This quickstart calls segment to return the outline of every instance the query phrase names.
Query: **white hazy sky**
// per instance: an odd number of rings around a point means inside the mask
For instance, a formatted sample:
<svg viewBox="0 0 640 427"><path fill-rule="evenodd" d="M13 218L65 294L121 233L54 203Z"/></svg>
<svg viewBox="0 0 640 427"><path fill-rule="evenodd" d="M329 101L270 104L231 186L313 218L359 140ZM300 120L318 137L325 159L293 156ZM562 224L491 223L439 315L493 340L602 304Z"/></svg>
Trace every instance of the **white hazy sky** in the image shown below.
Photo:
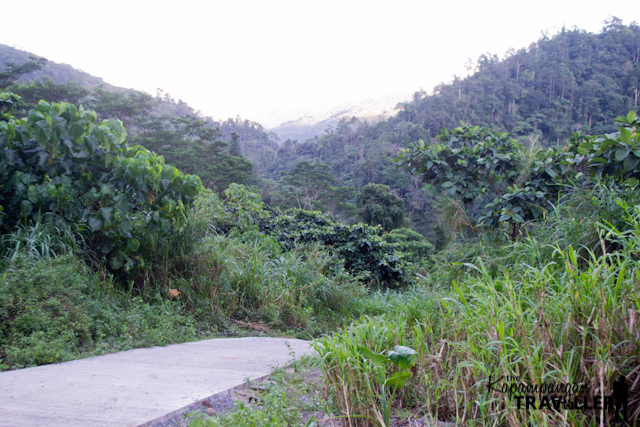
<svg viewBox="0 0 640 427"><path fill-rule="evenodd" d="M180 1L108 1L32 0L23 5L7 0L0 0L0 9L19 7L23 12L10 18L5 15L0 26L0 43L23 49L103 78L111 84L154 93L158 87L216 119L240 116L269 126L310 113L319 113L336 105L384 95L413 92L423 87L428 93L437 83L450 81L454 74L461 75L468 57L475 61L484 52L497 53L501 58L508 49L525 47L539 38L543 29L554 35L563 25L598 33L608 16L618 16L626 24L640 20L640 10L631 0L585 1L568 0L508 1L347 1L277 1L273 0L245 1L186 0Z"/></svg>

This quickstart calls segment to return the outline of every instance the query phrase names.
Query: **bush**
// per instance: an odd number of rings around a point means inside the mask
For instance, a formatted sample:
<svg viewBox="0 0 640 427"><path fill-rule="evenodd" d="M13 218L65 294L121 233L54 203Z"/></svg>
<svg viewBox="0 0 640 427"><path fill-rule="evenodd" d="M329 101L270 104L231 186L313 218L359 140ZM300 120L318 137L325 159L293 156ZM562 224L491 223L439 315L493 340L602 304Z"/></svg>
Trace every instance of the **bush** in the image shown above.
<svg viewBox="0 0 640 427"><path fill-rule="evenodd" d="M419 264L423 266L431 266L433 262L431 256L434 249L432 244L422 235L413 230L405 228L399 228L383 235L383 238L386 242L398 244L400 249L406 254L405 258L407 261Z"/></svg>
<svg viewBox="0 0 640 427"><path fill-rule="evenodd" d="M292 209L283 214L275 211L271 216L258 220L259 230L264 233L272 235L282 244L284 249L291 249L296 243L320 243L344 260L344 268L353 274L369 276L383 287L396 288L400 287L408 281L407 266L399 249L398 245L386 242L382 237L382 228L363 224L347 225L332 222L326 215L319 212L312 212L296 209Z"/></svg>
<svg viewBox="0 0 640 427"><path fill-rule="evenodd" d="M145 223L149 232L163 234L184 228L186 210L203 188L198 176L184 175L174 167L164 164L164 159L140 146L128 147L127 133L119 119L109 119L99 123L95 112L82 109L68 103L49 104L42 101L23 118L16 118L4 112L0 120L0 174L3 184L0 188L0 206L4 211L4 224L11 227L22 221L38 222L45 216L67 224L82 224L94 235L88 240L96 251L109 256L112 269L132 269L139 241L130 235L132 224L137 221ZM9 94L1 94L0 99L15 99Z"/></svg>

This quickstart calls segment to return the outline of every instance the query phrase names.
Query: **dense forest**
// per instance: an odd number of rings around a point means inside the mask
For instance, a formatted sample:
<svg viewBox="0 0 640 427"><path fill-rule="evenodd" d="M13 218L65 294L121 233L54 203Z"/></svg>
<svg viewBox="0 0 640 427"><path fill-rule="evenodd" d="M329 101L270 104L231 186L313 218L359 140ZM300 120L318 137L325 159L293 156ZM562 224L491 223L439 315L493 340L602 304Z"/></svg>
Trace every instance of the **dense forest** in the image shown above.
<svg viewBox="0 0 640 427"><path fill-rule="evenodd" d="M461 121L509 133L522 141L531 141L543 146L564 146L572 132L605 133L615 131L614 118L637 106L640 74L640 27L634 23L625 27L617 17L606 22L601 33L595 34L576 29L562 31L550 37L545 36L527 48L507 51L503 60L494 55L482 55L474 66L469 67L470 75L436 87L431 94L416 92L412 101L398 106L400 112L387 120L371 123L354 118L341 120L335 129L329 128L321 135L306 141L284 141L278 145L268 144L260 146L262 152L251 156L261 177L278 181L301 161L328 165L340 186L361 188L370 183L385 184L404 200L408 219L424 234L431 235L433 203L422 191L422 183L397 169L391 160L400 149L420 140L431 143L442 127L452 128L459 125Z"/></svg>

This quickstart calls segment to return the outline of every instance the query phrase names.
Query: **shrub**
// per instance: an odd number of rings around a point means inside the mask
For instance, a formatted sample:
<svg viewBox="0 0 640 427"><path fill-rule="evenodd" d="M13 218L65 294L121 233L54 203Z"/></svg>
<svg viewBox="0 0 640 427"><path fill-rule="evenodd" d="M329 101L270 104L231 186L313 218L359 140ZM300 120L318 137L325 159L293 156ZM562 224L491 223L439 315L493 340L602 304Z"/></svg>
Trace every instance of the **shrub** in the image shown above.
<svg viewBox="0 0 640 427"><path fill-rule="evenodd" d="M0 120L0 174L3 184L0 188L0 205L4 211L4 223L10 227L21 221L39 221L43 217L50 216L67 224L82 224L95 235L90 240L97 251L110 257L110 265L113 269L134 267L134 258L140 242L130 235L132 222L141 221L147 225L149 232L164 234L184 227L186 210L203 188L198 176L184 175L174 167L164 164L164 159L140 146L128 147L127 133L119 119L110 119L99 123L95 112L82 109L68 103L49 104L42 101L23 118L16 118L5 112ZM15 99L11 95L3 94L0 99Z"/></svg>
<svg viewBox="0 0 640 427"><path fill-rule="evenodd" d="M326 215L319 212L312 212L296 209L292 209L283 214L275 212L269 217L263 218L258 221L259 229L264 233L273 235L286 249L290 249L297 243L320 243L327 247L330 251L343 259L346 270L354 274L360 274L369 275L383 287L398 288L408 281L408 275L403 255L399 250L398 245L386 242L382 237L382 229L364 224L347 225L332 222Z"/></svg>
<svg viewBox="0 0 640 427"><path fill-rule="evenodd" d="M408 261L426 266L430 266L432 263L431 255L434 249L432 244L422 235L413 230L405 228L399 228L383 235L383 240L389 243L394 243L399 245L399 247L406 255L405 259Z"/></svg>

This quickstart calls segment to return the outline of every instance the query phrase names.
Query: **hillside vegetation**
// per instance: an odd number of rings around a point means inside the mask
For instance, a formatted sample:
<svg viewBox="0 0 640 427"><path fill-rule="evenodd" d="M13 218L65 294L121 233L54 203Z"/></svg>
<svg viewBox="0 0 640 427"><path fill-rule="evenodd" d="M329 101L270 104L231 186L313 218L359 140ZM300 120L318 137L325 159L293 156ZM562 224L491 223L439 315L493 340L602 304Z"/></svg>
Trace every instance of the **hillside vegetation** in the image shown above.
<svg viewBox="0 0 640 427"><path fill-rule="evenodd" d="M595 34L578 29L565 29L550 37L546 36L526 48L508 51L502 60L494 55L483 55L469 68L470 76L438 85L432 93L416 92L412 101L399 105L398 114L373 124L357 118L344 119L321 135L306 141L283 141L279 145L267 144L257 147L262 153L251 155L260 176L278 182L300 162L328 165L338 185L359 189L370 183L387 185L404 200L407 219L423 234L435 240L434 200L421 191L422 184L419 180L397 171L392 160L400 149L418 141L433 142L443 126L450 129L460 125L460 121L508 133L522 142L534 141L540 146L564 146L572 133L578 131L588 134L605 134L616 130L615 118L637 107L640 75L640 28L634 23L625 27L617 17L606 22L601 33ZM287 187L265 180L264 190L280 207L291 207L292 203L286 200Z"/></svg>

